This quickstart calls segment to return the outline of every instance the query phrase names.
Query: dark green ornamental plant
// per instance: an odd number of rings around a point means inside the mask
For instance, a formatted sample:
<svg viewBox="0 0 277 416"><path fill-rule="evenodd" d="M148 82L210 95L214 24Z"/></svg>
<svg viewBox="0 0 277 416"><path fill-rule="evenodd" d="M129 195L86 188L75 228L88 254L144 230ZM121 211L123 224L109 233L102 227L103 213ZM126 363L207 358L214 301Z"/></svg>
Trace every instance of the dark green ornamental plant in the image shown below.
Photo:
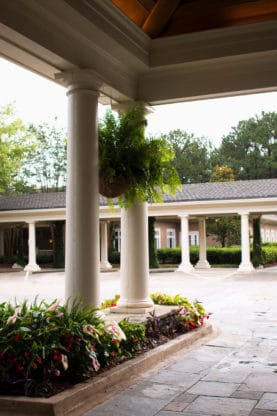
<svg viewBox="0 0 277 416"><path fill-rule="evenodd" d="M162 202L162 194L167 193L174 194L180 186L179 176L171 163L174 157L174 152L171 146L165 139L159 138L146 138L145 133L146 121L145 116L146 112L145 107L141 104L136 104L125 113L121 113L117 116L110 110L107 111L103 119L99 124L99 179L100 193L108 198L110 203L112 204L111 198L118 197L118 202L121 207L128 208L136 199L140 202L148 201L155 202Z"/></svg>

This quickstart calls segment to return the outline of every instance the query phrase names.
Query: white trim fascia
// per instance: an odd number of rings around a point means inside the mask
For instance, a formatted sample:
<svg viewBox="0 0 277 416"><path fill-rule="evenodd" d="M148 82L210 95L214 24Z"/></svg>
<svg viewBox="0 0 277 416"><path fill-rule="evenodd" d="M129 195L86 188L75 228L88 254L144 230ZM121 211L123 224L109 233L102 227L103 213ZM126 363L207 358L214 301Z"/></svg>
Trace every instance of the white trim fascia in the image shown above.
<svg viewBox="0 0 277 416"><path fill-rule="evenodd" d="M151 104L161 104L166 102L189 101L198 99L211 98L266 91L273 91L277 89L277 49L273 50L245 55L227 56L211 59L187 62L169 66L156 68L150 70L141 75L139 79L138 98Z"/></svg>
<svg viewBox="0 0 277 416"><path fill-rule="evenodd" d="M223 28L180 35L155 39L151 43L150 67L154 68L196 61L216 59L230 56L256 54L262 52L276 50L277 40L277 28L276 21L267 21L267 22Z"/></svg>
<svg viewBox="0 0 277 416"><path fill-rule="evenodd" d="M66 220L66 215L65 208L59 208L55 209L40 209L20 210L4 211L0 211L0 223L15 222L27 222L31 220L36 222L45 221Z"/></svg>

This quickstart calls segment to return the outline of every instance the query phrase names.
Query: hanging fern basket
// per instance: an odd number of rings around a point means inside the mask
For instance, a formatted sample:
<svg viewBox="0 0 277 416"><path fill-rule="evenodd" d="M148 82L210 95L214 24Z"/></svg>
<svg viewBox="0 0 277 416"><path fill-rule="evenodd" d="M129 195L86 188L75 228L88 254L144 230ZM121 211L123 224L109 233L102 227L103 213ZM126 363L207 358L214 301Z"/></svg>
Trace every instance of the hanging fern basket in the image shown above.
<svg viewBox="0 0 277 416"><path fill-rule="evenodd" d="M118 197L128 190L130 183L130 179L124 176L125 175L120 175L116 176L111 179L109 175L103 171L100 171L99 178L99 190L100 194L108 198L114 198Z"/></svg>

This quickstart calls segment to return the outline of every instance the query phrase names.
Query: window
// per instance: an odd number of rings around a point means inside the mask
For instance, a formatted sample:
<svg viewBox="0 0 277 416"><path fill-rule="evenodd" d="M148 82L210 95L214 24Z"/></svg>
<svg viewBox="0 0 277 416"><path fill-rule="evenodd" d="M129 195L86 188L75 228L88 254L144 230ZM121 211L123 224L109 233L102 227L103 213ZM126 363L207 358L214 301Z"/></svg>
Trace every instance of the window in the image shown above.
<svg viewBox="0 0 277 416"><path fill-rule="evenodd" d="M117 227L114 231L113 246L114 249L119 252L121 251L121 230L118 228Z"/></svg>
<svg viewBox="0 0 277 416"><path fill-rule="evenodd" d="M195 246L199 245L199 232L190 232L189 235L189 245L191 246Z"/></svg>
<svg viewBox="0 0 277 416"><path fill-rule="evenodd" d="M167 229L166 231L167 243L167 247L170 248L175 248L176 246L176 240L175 229Z"/></svg>
<svg viewBox="0 0 277 416"><path fill-rule="evenodd" d="M155 229L155 237L154 235L155 243L155 248L158 249L161 247L161 236L160 229Z"/></svg>

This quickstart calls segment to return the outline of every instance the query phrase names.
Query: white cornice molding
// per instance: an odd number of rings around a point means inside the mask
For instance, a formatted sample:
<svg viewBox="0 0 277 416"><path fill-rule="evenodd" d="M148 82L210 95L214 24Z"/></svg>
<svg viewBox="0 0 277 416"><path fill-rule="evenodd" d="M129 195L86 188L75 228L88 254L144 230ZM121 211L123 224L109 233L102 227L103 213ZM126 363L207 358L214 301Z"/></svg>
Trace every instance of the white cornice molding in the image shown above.
<svg viewBox="0 0 277 416"><path fill-rule="evenodd" d="M153 40L146 35L109 0L18 0L14 1L2 0L0 18L0 53L12 60L55 81L55 73L77 69L91 69L104 81L99 92L117 101L139 100L152 104L209 98L256 92L277 90L277 30L276 21L234 27Z"/></svg>
<svg viewBox="0 0 277 416"><path fill-rule="evenodd" d="M151 44L150 67L155 68L162 66L170 66L183 63L220 58L229 56L246 55L268 51L276 50L277 40L277 26L276 21L269 21L260 23L211 30L152 40Z"/></svg>

